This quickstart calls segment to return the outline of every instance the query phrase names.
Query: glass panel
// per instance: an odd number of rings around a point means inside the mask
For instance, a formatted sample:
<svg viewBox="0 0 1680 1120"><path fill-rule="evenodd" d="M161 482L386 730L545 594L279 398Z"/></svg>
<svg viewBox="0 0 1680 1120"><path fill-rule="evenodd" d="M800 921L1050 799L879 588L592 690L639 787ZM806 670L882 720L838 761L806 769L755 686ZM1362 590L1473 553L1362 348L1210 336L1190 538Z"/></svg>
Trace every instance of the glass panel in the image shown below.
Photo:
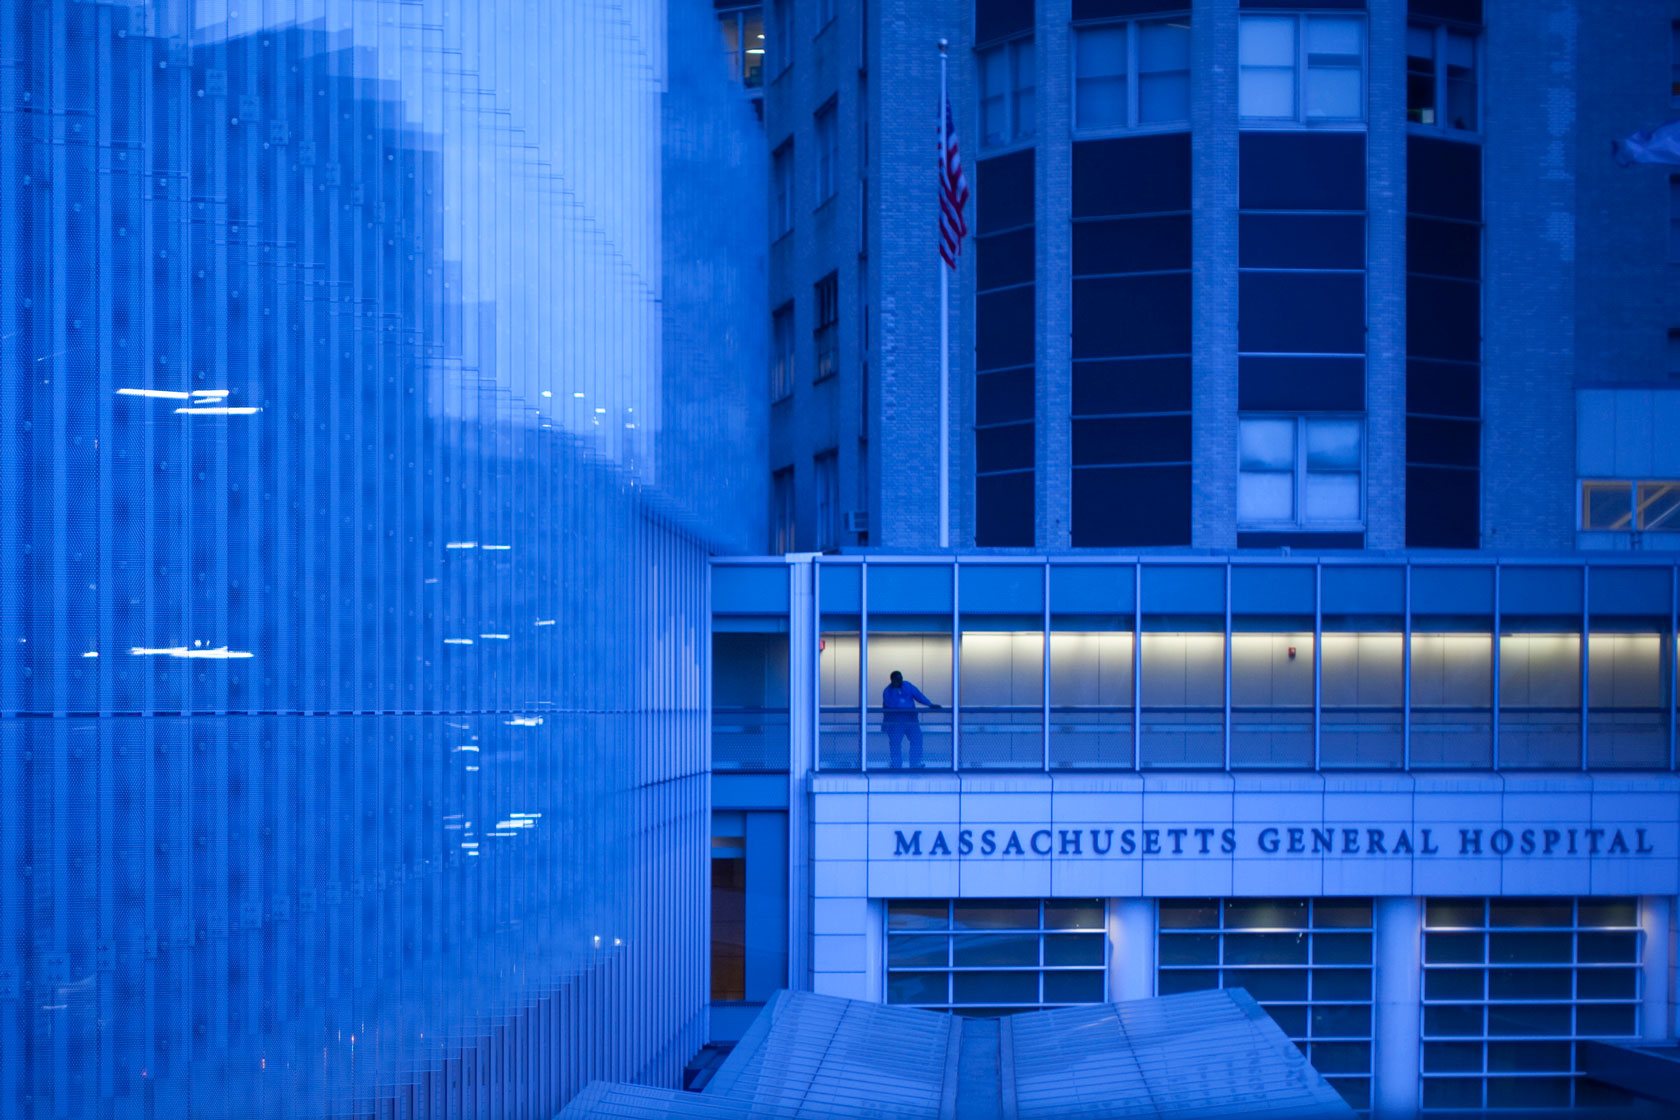
<svg viewBox="0 0 1680 1120"><path fill-rule="evenodd" d="M1579 926L1592 928L1637 927L1639 923L1637 900L1628 898L1594 898L1580 900L1578 906Z"/></svg>
<svg viewBox="0 0 1680 1120"><path fill-rule="evenodd" d="M1565 1077L1489 1078L1487 1090L1487 1105L1490 1109L1505 1108L1515 1109L1564 1108L1569 1105L1571 1080Z"/></svg>
<svg viewBox="0 0 1680 1120"><path fill-rule="evenodd" d="M1157 978L1157 993L1163 996L1195 991L1210 990L1220 987L1218 970L1160 971Z"/></svg>
<svg viewBox="0 0 1680 1120"><path fill-rule="evenodd" d="M959 967L994 966L1035 966L1039 964L1039 938L1037 934L1007 934L979 935L971 934L954 937L952 946L953 964Z"/></svg>
<svg viewBox="0 0 1680 1120"><path fill-rule="evenodd" d="M711 940L711 999L716 1000L745 1000L745 968L746 934L745 901L746 889L745 858L736 857L711 859L711 895L712 917Z"/></svg>
<svg viewBox="0 0 1680 1120"><path fill-rule="evenodd" d="M1311 1028L1313 1037L1348 1037L1367 1036L1371 1034L1372 1011L1370 1005L1330 1005L1313 1007L1311 1017Z"/></svg>
<svg viewBox="0 0 1680 1120"><path fill-rule="evenodd" d="M1369 964L1372 959L1372 935L1355 933L1339 934L1316 933L1314 937L1313 958L1315 963L1326 964Z"/></svg>
<svg viewBox="0 0 1680 1120"><path fill-rule="evenodd" d="M1018 1003L1037 1003L1039 999L1039 973L1035 971L1012 972L1008 971L991 971L987 972L957 972L952 974L953 1002L972 1004Z"/></svg>
<svg viewBox="0 0 1680 1120"><path fill-rule="evenodd" d="M1309 470L1305 479L1302 516L1305 521L1316 523L1349 523L1361 521L1362 513L1362 496L1361 475L1356 472L1330 472Z"/></svg>
<svg viewBox="0 0 1680 1120"><path fill-rule="evenodd" d="M1583 1004L1577 1008L1577 1034L1584 1036L1629 1036L1637 1033L1637 1005L1630 1003L1618 1004Z"/></svg>
<svg viewBox="0 0 1680 1120"><path fill-rule="evenodd" d="M943 900L888 900L888 926L889 930L937 929L948 929L948 903Z"/></svg>
<svg viewBox="0 0 1680 1120"><path fill-rule="evenodd" d="M1644 768L1667 769L1669 755L1665 697L1668 668L1664 663L1665 636L1660 633L1598 633L1589 634L1588 729L1589 765L1594 768Z"/></svg>
<svg viewBox="0 0 1680 1120"><path fill-rule="evenodd" d="M1095 1003L1104 1001L1105 972L1099 969L1055 972L1044 972L1043 977L1043 997L1046 1003Z"/></svg>
<svg viewBox="0 0 1680 1120"><path fill-rule="evenodd" d="M1428 627L1429 619L1415 619L1412 640L1412 701L1411 762L1415 768L1491 767L1492 741L1492 637L1486 633L1433 633L1418 626Z"/></svg>
<svg viewBox="0 0 1680 1120"><path fill-rule="evenodd" d="M1680 482L1640 482L1637 489L1639 528L1646 531L1671 531L1680 530Z"/></svg>
<svg viewBox="0 0 1680 1120"><path fill-rule="evenodd" d="M1219 936L1215 934L1160 934L1159 939L1159 963L1164 966L1177 965L1215 965L1219 963Z"/></svg>
<svg viewBox="0 0 1680 1120"><path fill-rule="evenodd" d="M1424 1008L1424 1031L1427 1036L1478 1036L1482 1035L1483 1009L1480 1005L1431 1005Z"/></svg>
<svg viewBox="0 0 1680 1120"><path fill-rule="evenodd" d="M1224 760L1224 635L1220 633L1144 633L1141 641L1142 727L1142 765L1149 767L1222 767Z"/></svg>
<svg viewBox="0 0 1680 1120"><path fill-rule="evenodd" d="M1308 16L1306 20L1307 71L1304 98L1307 119L1362 119L1364 115L1363 94L1363 55L1364 21L1360 19Z"/></svg>
<svg viewBox="0 0 1680 1120"><path fill-rule="evenodd" d="M1312 975L1312 998L1319 1001L1369 1001L1373 998L1372 983L1372 971L1368 969L1314 969Z"/></svg>
<svg viewBox="0 0 1680 1120"><path fill-rule="evenodd" d="M1372 902L1368 899L1346 899L1328 898L1313 901L1313 924L1319 928L1348 928L1369 929L1372 925Z"/></svg>
<svg viewBox="0 0 1680 1120"><path fill-rule="evenodd" d="M1131 632L1055 631L1050 636L1051 679L1050 758L1052 767L1124 768L1132 765L1133 640Z"/></svg>
<svg viewBox="0 0 1680 1120"><path fill-rule="evenodd" d="M1044 964L1048 966L1104 965L1104 938L1102 934L1068 934L1044 938Z"/></svg>
<svg viewBox="0 0 1680 1120"><path fill-rule="evenodd" d="M1291 419L1255 418L1239 420L1240 468L1244 470L1280 470L1293 471L1295 463L1295 421Z"/></svg>
<svg viewBox="0 0 1680 1120"><path fill-rule="evenodd" d="M1234 633L1231 638L1231 758L1233 766L1309 769L1313 764L1313 634L1309 631L1277 634Z"/></svg>
<svg viewBox="0 0 1680 1120"><path fill-rule="evenodd" d="M1081 128L1120 127L1127 124L1127 85L1126 68L1127 34L1125 24L1111 27L1085 28L1076 30L1076 88L1077 126Z"/></svg>
<svg viewBox="0 0 1680 1120"><path fill-rule="evenodd" d="M1225 947L1225 964L1230 965L1269 964L1308 964L1308 938L1306 933L1281 933L1277 934L1244 934L1240 936L1227 936Z"/></svg>
<svg viewBox="0 0 1680 1120"><path fill-rule="evenodd" d="M1424 936L1424 958L1427 963L1482 963L1484 959L1484 935L1477 933L1431 933Z"/></svg>
<svg viewBox="0 0 1680 1120"><path fill-rule="evenodd" d="M1325 767L1398 767L1403 760L1404 634L1398 633L1326 633L1322 637L1320 752Z"/></svg>
<svg viewBox="0 0 1680 1120"><path fill-rule="evenodd" d="M714 770L786 770L788 762L788 635L723 632L714 632L712 666L712 753Z"/></svg>
<svg viewBox="0 0 1680 1120"><path fill-rule="evenodd" d="M1043 702L1044 642L1042 631L994 631L965 629L961 637L960 704L962 768L1042 768L1044 760Z"/></svg>
<svg viewBox="0 0 1680 1120"><path fill-rule="evenodd" d="M1033 135L1036 129L1036 68L1034 43L1030 40L1013 43L1015 59L1015 79L1013 124L1015 139Z"/></svg>
<svg viewBox="0 0 1680 1120"><path fill-rule="evenodd" d="M1567 1036L1571 1031L1571 1007L1566 1004L1523 1003L1519 1004L1488 1004L1488 1036Z"/></svg>
<svg viewBox="0 0 1680 1120"><path fill-rule="evenodd" d="M1308 1007L1299 1005L1280 1005L1274 1004L1263 1008L1284 1033L1291 1038L1303 1038L1307 1036Z"/></svg>
<svg viewBox="0 0 1680 1120"><path fill-rule="evenodd" d="M1227 929L1276 929L1295 930L1308 928L1308 901L1303 899L1274 900L1268 899L1231 899L1225 903L1225 924Z"/></svg>
<svg viewBox="0 0 1680 1120"><path fill-rule="evenodd" d="M1160 927L1164 929L1217 929L1219 925L1219 901L1195 899L1191 900L1161 900L1158 905Z"/></svg>
<svg viewBox="0 0 1680 1120"><path fill-rule="evenodd" d="M1426 1073L1447 1072L1481 1072L1483 1043L1477 1042L1425 1042L1423 1046L1423 1068Z"/></svg>
<svg viewBox="0 0 1680 1120"><path fill-rule="evenodd" d="M1434 58L1436 29L1412 24L1407 30L1407 118L1409 122L1430 125L1436 124L1436 110L1437 96L1435 62Z"/></svg>
<svg viewBox="0 0 1680 1120"><path fill-rule="evenodd" d="M858 632L826 631L820 635L819 665L819 766L823 769L855 769L859 767L860 648Z"/></svg>
<svg viewBox="0 0 1680 1120"><path fill-rule="evenodd" d="M1426 1078L1422 1084L1422 1102L1425 1109L1480 1108L1482 1097L1482 1083L1480 1079L1455 1078Z"/></svg>
<svg viewBox="0 0 1680 1120"><path fill-rule="evenodd" d="M1331 470L1358 471L1362 465L1362 421L1348 419L1308 419L1305 423L1307 466L1309 470Z"/></svg>
<svg viewBox="0 0 1680 1120"><path fill-rule="evenodd" d="M869 702L869 764L871 769L926 768L949 768L951 764L951 664L952 644L949 631L871 631L868 650ZM895 686L890 677L897 671L901 681Z"/></svg>
<svg viewBox="0 0 1680 1120"><path fill-rule="evenodd" d="M1490 1042L1487 1046L1487 1071L1492 1072L1536 1072L1572 1068L1572 1044L1564 1041L1552 1042L1526 1041L1522 1042Z"/></svg>
<svg viewBox="0 0 1680 1120"><path fill-rule="evenodd" d="M1294 520L1294 472L1267 472L1246 470L1238 474L1237 508L1238 521L1245 523L1289 522Z"/></svg>
<svg viewBox="0 0 1680 1120"><path fill-rule="evenodd" d="M1256 1000L1262 1002L1274 1001L1305 1002L1309 995L1309 973L1303 969L1236 969L1224 971L1223 982L1225 987L1243 988Z"/></svg>
<svg viewBox="0 0 1680 1120"><path fill-rule="evenodd" d="M1084 900L1080 899L1047 899L1044 903L1044 928L1051 930L1102 930L1104 926L1104 902L1099 899Z"/></svg>
<svg viewBox="0 0 1680 1120"><path fill-rule="evenodd" d="M1479 969L1431 969L1426 971L1424 979L1424 996L1430 1000L1481 1000L1484 996L1484 971Z"/></svg>
<svg viewBox="0 0 1680 1120"><path fill-rule="evenodd" d="M756 9L744 13L744 39L746 43L743 77L744 84L749 88L761 87L763 79L764 39L762 14L761 10Z"/></svg>
<svg viewBox="0 0 1680 1120"><path fill-rule="evenodd" d="M897 935L888 937L888 963L890 967L943 967L949 964L947 953L947 937L942 934L922 934L918 935Z"/></svg>
<svg viewBox="0 0 1680 1120"><path fill-rule="evenodd" d="M1496 968L1488 972L1488 994L1490 999L1521 1000L1570 999L1573 995L1573 970L1566 968L1536 969Z"/></svg>
<svg viewBox="0 0 1680 1120"><path fill-rule="evenodd" d="M948 999L948 972L939 971L935 972L889 972L887 978L887 1003L892 1004L945 1004Z"/></svg>
<svg viewBox="0 0 1680 1120"><path fill-rule="evenodd" d="M1474 36L1459 31L1448 31L1446 56L1447 102L1446 122L1450 128L1474 131L1479 127L1479 111L1476 64L1476 42Z"/></svg>
<svg viewBox="0 0 1680 1120"><path fill-rule="evenodd" d="M1488 935L1488 963L1570 963L1573 958L1573 935L1567 932L1493 932Z"/></svg>
<svg viewBox="0 0 1680 1120"><path fill-rule="evenodd" d="M1007 44L993 47L979 52L979 63L981 92L980 109L982 145L996 145L1007 143L1010 139L1008 127L1006 99L1009 87Z"/></svg>
<svg viewBox="0 0 1680 1120"><path fill-rule="evenodd" d="M1567 632L1533 633L1501 634L1500 655L1500 762L1502 767L1555 768L1575 769L1581 765L1581 697L1580 634Z"/></svg>
<svg viewBox="0 0 1680 1120"><path fill-rule="evenodd" d="M1472 928L1484 925L1486 916L1485 904L1482 900L1431 899L1426 902L1425 926L1431 928Z"/></svg>
<svg viewBox="0 0 1680 1120"><path fill-rule="evenodd" d="M1632 528L1634 488L1631 482L1582 482L1582 528L1586 530L1626 531Z"/></svg>
<svg viewBox="0 0 1680 1120"><path fill-rule="evenodd" d="M1186 20L1139 23L1139 124L1147 124L1188 120L1189 90L1189 28Z"/></svg>
<svg viewBox="0 0 1680 1120"><path fill-rule="evenodd" d="M1638 999L1639 975L1637 969L1593 968L1578 970L1576 994L1581 999Z"/></svg>
<svg viewBox="0 0 1680 1120"><path fill-rule="evenodd" d="M1036 930L1039 926L1038 906L1036 901L968 899L954 900L954 928L961 930L991 930L995 929Z"/></svg>
<svg viewBox="0 0 1680 1120"><path fill-rule="evenodd" d="M1578 953L1577 960L1581 963L1638 963L1640 934L1629 930L1629 932L1583 932L1578 935Z"/></svg>
<svg viewBox="0 0 1680 1120"><path fill-rule="evenodd" d="M1573 920L1573 907L1570 899L1526 898L1496 898L1489 901L1488 925L1495 927L1539 927L1550 926L1569 927Z"/></svg>
<svg viewBox="0 0 1680 1120"><path fill-rule="evenodd" d="M1343 1077L1331 1077L1326 1079L1350 1107L1362 1113L1368 1112L1370 1108L1371 1092L1371 1083L1368 1077L1349 1078ZM1336 1047L1355 1044L1333 1043ZM1319 1044L1314 1044L1313 1048L1315 1052L1319 1049ZM1366 1046L1367 1054L1370 1047Z"/></svg>

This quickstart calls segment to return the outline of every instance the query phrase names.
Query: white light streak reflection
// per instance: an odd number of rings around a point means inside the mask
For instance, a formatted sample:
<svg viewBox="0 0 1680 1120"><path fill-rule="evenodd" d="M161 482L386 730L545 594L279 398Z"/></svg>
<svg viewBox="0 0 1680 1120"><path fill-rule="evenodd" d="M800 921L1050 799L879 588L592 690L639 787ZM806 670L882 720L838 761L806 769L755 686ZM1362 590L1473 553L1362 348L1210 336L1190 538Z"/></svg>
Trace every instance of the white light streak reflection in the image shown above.
<svg viewBox="0 0 1680 1120"><path fill-rule="evenodd" d="M510 636L505 633L483 633L478 636L486 640L509 640Z"/></svg>
<svg viewBox="0 0 1680 1120"><path fill-rule="evenodd" d="M550 626L555 625L555 620L551 619L540 619L535 622L535 626Z"/></svg>
<svg viewBox="0 0 1680 1120"><path fill-rule="evenodd" d="M190 399L190 393L156 389L130 388L119 388L114 391L118 395L183 400Z"/></svg>
<svg viewBox="0 0 1680 1120"><path fill-rule="evenodd" d="M444 644L457 645L470 645L474 644L474 640L469 638L447 638L443 640Z"/></svg>
<svg viewBox="0 0 1680 1120"><path fill-rule="evenodd" d="M243 415L251 415L261 411L260 407L193 406L177 408L173 411L177 414L198 415L224 415L228 416Z"/></svg>
<svg viewBox="0 0 1680 1120"><path fill-rule="evenodd" d="M504 551L511 550L511 545L505 544L483 544L481 548L486 551Z"/></svg>
<svg viewBox="0 0 1680 1120"><path fill-rule="evenodd" d="M445 549L472 549L477 547L477 541L452 541L445 544Z"/></svg>
<svg viewBox="0 0 1680 1120"><path fill-rule="evenodd" d="M130 654L137 656L166 656L196 659L239 659L250 658L255 655L249 651L234 651L224 647L206 648L170 647L164 648L131 647Z"/></svg>
<svg viewBox="0 0 1680 1120"><path fill-rule="evenodd" d="M543 724L543 717L518 717L504 722L509 726L538 726Z"/></svg>

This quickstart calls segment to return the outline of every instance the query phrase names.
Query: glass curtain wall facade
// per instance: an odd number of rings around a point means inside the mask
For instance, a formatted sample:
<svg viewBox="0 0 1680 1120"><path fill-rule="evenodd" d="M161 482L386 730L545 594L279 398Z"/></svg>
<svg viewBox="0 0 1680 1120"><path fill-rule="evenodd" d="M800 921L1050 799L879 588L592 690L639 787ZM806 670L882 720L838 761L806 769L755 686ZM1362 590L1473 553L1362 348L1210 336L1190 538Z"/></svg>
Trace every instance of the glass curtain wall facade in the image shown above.
<svg viewBox="0 0 1680 1120"><path fill-rule="evenodd" d="M920 766L933 769L1358 770L1671 770L1675 760L1674 565L1648 559L1405 562L1341 558L1292 563L1248 558L935 562L928 559L833 557L812 564L820 633L817 647L819 770L895 769L915 765L905 738L895 765L883 694L895 669L939 708L917 707ZM760 610L745 592L713 599L721 624Z"/></svg>
<svg viewBox="0 0 1680 1120"><path fill-rule="evenodd" d="M690 236L663 223L684 210L661 171L724 158L697 145L666 150L666 81L696 82L694 107L723 119L751 108L726 99L725 74L666 73L664 8L482 3L114 4L54 0L0 9L0 578L0 1112L10 1118L551 1114L593 1076L674 1082L705 1037L707 552L761 537L724 516L757 465L720 422L676 434L689 398L743 395L726 363L690 365L705 338L683 324L688 292L661 289L665 258ZM707 298L759 318L727 260ZM716 473L664 469L706 439ZM668 359L686 367L678 390L661 373Z"/></svg>

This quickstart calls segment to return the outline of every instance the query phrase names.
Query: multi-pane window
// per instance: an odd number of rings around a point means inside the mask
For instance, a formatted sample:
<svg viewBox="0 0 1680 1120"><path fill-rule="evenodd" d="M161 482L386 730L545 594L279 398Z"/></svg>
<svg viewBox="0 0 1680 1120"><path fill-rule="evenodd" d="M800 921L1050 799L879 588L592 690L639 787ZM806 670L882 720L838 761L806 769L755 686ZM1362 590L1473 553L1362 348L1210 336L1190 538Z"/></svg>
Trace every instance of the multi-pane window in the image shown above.
<svg viewBox="0 0 1680 1120"><path fill-rule="evenodd" d="M1588 480L1581 483L1581 529L1599 531L1680 531L1680 480Z"/></svg>
<svg viewBox="0 0 1680 1120"><path fill-rule="evenodd" d="M1242 418L1239 423L1238 522L1245 526L1305 527L1354 527L1363 523L1363 422L1355 417L1255 416Z"/></svg>
<svg viewBox="0 0 1680 1120"><path fill-rule="evenodd" d="M814 380L820 381L838 373L838 272L832 272L814 284L814 300L816 311L816 325L813 332L815 349L815 369Z"/></svg>
<svg viewBox="0 0 1680 1120"><path fill-rule="evenodd" d="M1033 40L1027 36L979 50L981 138L982 146L1006 145L1030 137L1035 131L1036 101L1036 67Z"/></svg>
<svg viewBox="0 0 1680 1120"><path fill-rule="evenodd" d="M784 399L790 395L793 389L795 355L794 304L790 300L774 312L772 322L771 395L773 401Z"/></svg>
<svg viewBox="0 0 1680 1120"><path fill-rule="evenodd" d="M1099 1003L1105 999L1106 925L1103 899L1018 899L892 900L887 903L886 1002L984 1017L1073 1004Z"/></svg>
<svg viewBox="0 0 1680 1120"><path fill-rule="evenodd" d="M771 214L771 227L772 241L790 233L793 227L794 183L794 151L792 141L788 140L778 147L772 155Z"/></svg>
<svg viewBox="0 0 1680 1120"><path fill-rule="evenodd" d="M1162 899L1158 904L1157 995L1217 988L1244 988L1308 1057L1312 1064L1356 1108L1369 1108L1372 1046L1373 944L1371 900L1350 898L1258 899Z"/></svg>
<svg viewBox="0 0 1680 1120"><path fill-rule="evenodd" d="M1557 1110L1611 1105L1606 1087L1580 1077L1579 1039L1634 1037L1639 1025L1641 936L1636 898L1504 898L1433 898L1426 901L1423 942L1422 1106L1425 1111L1501 1109Z"/></svg>
<svg viewBox="0 0 1680 1120"><path fill-rule="evenodd" d="M717 11L724 37L732 76L751 90L762 86L765 45L762 7L757 4Z"/></svg>
<svg viewBox="0 0 1680 1120"><path fill-rule="evenodd" d="M771 77L779 76L792 62L792 33L793 11L796 0L767 0L767 11L770 27L768 46L771 60Z"/></svg>
<svg viewBox="0 0 1680 1120"><path fill-rule="evenodd" d="M794 472L791 466L774 471L772 479L771 504L771 552L778 555L794 551Z"/></svg>
<svg viewBox="0 0 1680 1120"><path fill-rule="evenodd" d="M1477 39L1473 33L1440 25L1410 24L1407 33L1407 120L1413 124L1452 130L1475 132L1479 126Z"/></svg>
<svg viewBox="0 0 1680 1120"><path fill-rule="evenodd" d="M1183 125L1189 120L1189 16L1175 18L1084 26L1075 29L1075 126L1081 130Z"/></svg>
<svg viewBox="0 0 1680 1120"><path fill-rule="evenodd" d="M817 547L820 552L835 548L839 544L837 518L838 514L838 474L837 451L830 450L814 457L813 464L817 503Z"/></svg>
<svg viewBox="0 0 1680 1120"><path fill-rule="evenodd" d="M1245 123L1320 123L1364 121L1365 20L1361 17L1318 15L1270 14L1243 16L1239 28L1239 114Z"/></svg>
<svg viewBox="0 0 1680 1120"><path fill-rule="evenodd" d="M815 113L814 124L818 149L816 195L819 204L833 196L837 189L838 147L838 134L836 102L833 97Z"/></svg>

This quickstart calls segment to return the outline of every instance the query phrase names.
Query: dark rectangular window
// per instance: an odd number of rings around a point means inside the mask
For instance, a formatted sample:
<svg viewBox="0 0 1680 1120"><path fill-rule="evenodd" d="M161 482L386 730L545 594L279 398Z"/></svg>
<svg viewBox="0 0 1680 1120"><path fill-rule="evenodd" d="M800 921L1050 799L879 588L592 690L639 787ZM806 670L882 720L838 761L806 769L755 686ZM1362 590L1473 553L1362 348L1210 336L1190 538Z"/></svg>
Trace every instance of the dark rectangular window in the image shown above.
<svg viewBox="0 0 1680 1120"><path fill-rule="evenodd" d="M975 42L982 43L1030 31L1034 28L1035 10L1034 0L975 0L974 11Z"/></svg>
<svg viewBox="0 0 1680 1120"><path fill-rule="evenodd" d="M1365 348L1364 272L1350 273L1243 271L1239 279L1239 351L1246 353L1363 353Z"/></svg>
<svg viewBox="0 0 1680 1120"><path fill-rule="evenodd" d="M1191 405L1191 364L1188 356L1176 357L1074 362L1072 376L1072 412L1077 416L1189 412Z"/></svg>
<svg viewBox="0 0 1680 1120"><path fill-rule="evenodd" d="M1190 134L1176 132L1163 134L1076 142L1073 147L1073 217L1078 218L1183 211L1190 207ZM1148 174L1139 174L1139 168L1148 168Z"/></svg>
<svg viewBox="0 0 1680 1120"><path fill-rule="evenodd" d="M1036 288L1033 284L980 294L976 301L976 368L981 370L1031 365L1034 359L1035 299Z"/></svg>
<svg viewBox="0 0 1680 1120"><path fill-rule="evenodd" d="M1085 548L1186 545L1190 540L1191 469L1189 465L1167 466L1078 468L1073 472L1072 495L1072 545Z"/></svg>
<svg viewBox="0 0 1680 1120"><path fill-rule="evenodd" d="M975 209L975 229L977 237L1033 224L1034 220L1034 154L1031 148L981 160L976 163Z"/></svg>
<svg viewBox="0 0 1680 1120"><path fill-rule="evenodd" d="M1361 214L1276 213L1242 213L1239 219L1239 268L1364 270L1365 265L1365 218Z"/></svg>
<svg viewBox="0 0 1680 1120"><path fill-rule="evenodd" d="M1242 131L1239 136L1240 166L1240 207L1244 210L1303 210L1358 211L1366 209L1366 144L1363 132L1254 131Z"/></svg>
<svg viewBox="0 0 1680 1120"><path fill-rule="evenodd" d="M976 289L981 292L1033 282L1035 275L1035 231L1032 225L1005 233L988 236L982 242L976 241Z"/></svg>
<svg viewBox="0 0 1680 1120"><path fill-rule="evenodd" d="M793 551L795 546L794 535L795 505L794 474L792 466L774 471L772 479L771 502L771 552L778 555Z"/></svg>
<svg viewBox="0 0 1680 1120"><path fill-rule="evenodd" d="M1189 270L1191 261L1191 219L1187 213L1160 216L1075 222L1073 226L1073 275L1078 276L1177 270Z"/></svg>
<svg viewBox="0 0 1680 1120"><path fill-rule="evenodd" d="M1099 358L1138 355L1182 354L1190 352L1190 278L1186 272L1080 279L1073 282L1073 352L1075 358Z"/></svg>
<svg viewBox="0 0 1680 1120"><path fill-rule="evenodd" d="M787 397L792 393L795 361L794 330L794 303L790 301L784 304L773 313L772 331L771 378L771 400L776 401Z"/></svg>
<svg viewBox="0 0 1680 1120"><path fill-rule="evenodd" d="M976 378L976 425L983 426L1033 419L1035 409L1033 369L1026 368L981 374Z"/></svg>
<svg viewBox="0 0 1680 1120"><path fill-rule="evenodd" d="M1031 547L1034 542L1034 471L1022 471L1014 473L978 476L975 487L975 544L981 547Z"/></svg>
<svg viewBox="0 0 1680 1120"><path fill-rule="evenodd" d="M813 332L815 349L814 380L821 381L838 373L838 287L837 272L832 272L814 285L814 304L816 311L816 325Z"/></svg>
<svg viewBox="0 0 1680 1120"><path fill-rule="evenodd" d="M1182 415L1134 417L1077 418L1072 421L1073 463L1074 467L1189 462L1191 457L1191 438L1190 417Z"/></svg>
<svg viewBox="0 0 1680 1120"><path fill-rule="evenodd" d="M836 101L833 97L814 114L814 128L816 136L818 153L817 167L816 198L819 204L836 194L838 183L838 132Z"/></svg>

